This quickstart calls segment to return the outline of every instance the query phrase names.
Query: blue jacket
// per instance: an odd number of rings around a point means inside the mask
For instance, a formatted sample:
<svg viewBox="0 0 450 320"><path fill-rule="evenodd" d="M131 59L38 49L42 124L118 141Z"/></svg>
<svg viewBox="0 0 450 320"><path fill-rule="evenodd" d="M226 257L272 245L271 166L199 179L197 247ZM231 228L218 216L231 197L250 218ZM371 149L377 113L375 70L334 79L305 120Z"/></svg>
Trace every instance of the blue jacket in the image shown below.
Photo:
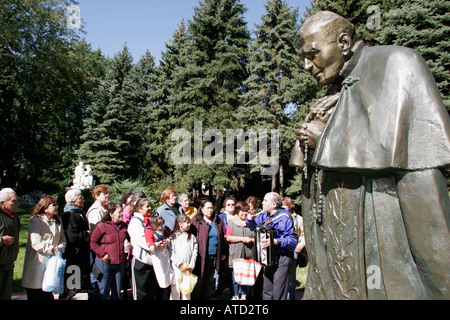
<svg viewBox="0 0 450 320"><path fill-rule="evenodd" d="M178 214L178 208L175 204L174 210L166 203L165 203L156 210L156 214L164 218L164 227L167 231L172 232L175 225L175 221L176 217Z"/></svg>
<svg viewBox="0 0 450 320"><path fill-rule="evenodd" d="M268 221L273 221L267 224L272 227L275 231L278 244L277 249L278 255L287 255L293 252L298 242L298 236L295 231L292 217L291 217L288 209L279 208L271 217L267 211L255 216L250 222L247 218L246 220L246 224L252 231L258 226L264 224Z"/></svg>

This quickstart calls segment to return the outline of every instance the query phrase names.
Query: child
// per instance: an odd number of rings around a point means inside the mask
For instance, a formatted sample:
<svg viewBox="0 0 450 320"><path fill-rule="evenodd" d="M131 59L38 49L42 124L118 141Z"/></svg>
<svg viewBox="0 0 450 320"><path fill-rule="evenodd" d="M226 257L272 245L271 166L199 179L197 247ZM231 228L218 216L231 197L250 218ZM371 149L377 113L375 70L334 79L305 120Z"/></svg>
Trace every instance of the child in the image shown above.
<svg viewBox="0 0 450 320"><path fill-rule="evenodd" d="M198 250L198 244L195 236L194 236L189 232L190 226L190 218L185 214L181 214L176 217L173 233L173 239L171 243L172 252L171 257L172 265L174 272L174 276L170 299L173 300L190 300L190 294L185 295L180 292L179 283L182 278L184 272L187 275L191 274L196 262Z"/></svg>
<svg viewBox="0 0 450 320"><path fill-rule="evenodd" d="M155 253L157 249L157 245L168 247L168 240L171 236L171 233L164 229L164 219L159 216L154 217L149 217L145 219L146 228L145 233L145 238L149 248L150 248L151 253Z"/></svg>
<svg viewBox="0 0 450 320"><path fill-rule="evenodd" d="M145 239L152 255L152 263L159 286L164 289L169 287L171 283L173 275L173 272L170 265L170 256L169 247L171 234L164 229L164 219L159 216L154 217L149 217L145 219L145 223L146 227L145 232ZM167 297L168 299L168 292Z"/></svg>

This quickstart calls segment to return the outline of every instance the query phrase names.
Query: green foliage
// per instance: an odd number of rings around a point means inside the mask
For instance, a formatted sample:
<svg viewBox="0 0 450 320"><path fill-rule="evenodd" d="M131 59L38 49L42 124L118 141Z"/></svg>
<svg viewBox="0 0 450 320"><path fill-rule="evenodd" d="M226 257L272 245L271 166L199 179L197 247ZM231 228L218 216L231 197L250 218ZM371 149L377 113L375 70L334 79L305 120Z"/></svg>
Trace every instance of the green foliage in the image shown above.
<svg viewBox="0 0 450 320"><path fill-rule="evenodd" d="M38 177L62 180L62 166L67 164L61 161L79 142L82 108L89 98L87 93L95 84L95 77L98 73L92 70L98 68L97 62L87 45L78 39L78 35L66 27L66 7L74 1L59 1L1 0L0 5L0 43L0 104L2 108L2 126L0 126L0 172L7 174L2 177L2 185L19 186L25 190L30 190Z"/></svg>
<svg viewBox="0 0 450 320"><path fill-rule="evenodd" d="M141 177L137 179L127 179L120 181L114 181L111 185L108 192L110 197L110 201L114 203L118 203L121 201L122 197L125 193L133 193L139 191L143 191L147 197L150 193L150 190L148 186Z"/></svg>
<svg viewBox="0 0 450 320"><path fill-rule="evenodd" d="M417 50L423 57L432 71L445 104L448 110L450 110L450 2L441 0L397 0L394 7L383 15L383 27L378 38L379 42L383 44L406 46Z"/></svg>
<svg viewBox="0 0 450 320"><path fill-rule="evenodd" d="M302 71L301 64L296 48L298 11L289 7L283 0L271 0L265 2L266 13L262 17L262 22L256 25L255 36L250 51L249 62L247 68L249 72L249 78L243 83L247 90L241 97L242 102L238 110L237 118L242 123L251 128L276 129L280 131L280 165L279 178L280 190L283 190L284 168L288 168L289 157L295 138L293 131L297 123L292 114L299 114L306 115L309 101L315 97L316 87L315 82L307 73ZM277 175L273 175L272 180L272 191L275 191ZM261 168L259 164L251 167L253 170Z"/></svg>
<svg viewBox="0 0 450 320"><path fill-rule="evenodd" d="M111 184L114 181L124 176L127 171L127 164L131 165L133 163L128 161L131 157L136 148L132 148L131 142L133 133L132 129L136 127L128 125L127 113L134 113L129 108L135 107L130 98L131 104L127 104L123 97L124 92L128 94L128 88L126 85L126 78L130 73L133 67L132 62L132 57L125 45L123 50L116 55L107 70L105 79L98 88L96 94L96 98L86 111L89 116L84 123L84 133L81 138L83 142L77 152L80 161L90 165L99 183Z"/></svg>
<svg viewBox="0 0 450 320"><path fill-rule="evenodd" d="M290 185L285 191L287 195L291 197L294 201L295 204L299 206L301 205L302 182L303 175L300 170L297 175L294 176L294 180L290 180Z"/></svg>
<svg viewBox="0 0 450 320"><path fill-rule="evenodd" d="M219 197L224 189L233 194L248 194L260 196L270 188L270 181L259 174L260 165L219 164L212 163L173 165L171 152L175 144L170 138L175 129L186 128L193 142L194 121L202 121L202 135L210 128L219 129L225 139L227 129L278 129L280 133L280 175L272 177L272 190L279 183L278 191L283 192L283 179L291 183L285 192L298 200L301 189L301 176L287 165L295 137L292 130L302 121L317 97L322 96L325 88L319 89L314 79L302 69L295 47L298 24L307 16L319 10L330 10L342 15L356 25L358 35L371 45L392 44L412 47L421 53L432 70L445 103L449 109L449 2L440 0L316 0L299 22L298 12L281 0L265 1L265 11L251 36L244 19L245 7L239 0L199 0L192 19L181 22L168 43L158 67L148 51L135 65L126 47L110 60L80 39L80 33L67 28L65 10L72 0L0 0L0 102L3 117L0 129L0 173L7 171L1 182L3 186L12 186L23 192L36 189L52 193L59 188L61 196L65 186L71 185L74 165L80 160L92 167L96 182L112 185L112 196L117 200L127 190L146 189L154 207L159 206L160 193L168 186L174 186L178 192L187 192L203 183L211 191L215 188ZM381 29L370 29L367 23L373 13L369 8L372 4L380 7ZM208 141L202 141L202 150L209 145Z"/></svg>
<svg viewBox="0 0 450 320"><path fill-rule="evenodd" d="M180 50L180 61L173 72L172 91L168 108L173 121L169 124L172 130L184 128L193 133L194 121L202 121L203 131L213 128L220 130L225 137L225 129L235 128L236 124L232 119L234 113L238 106L243 82L247 76L245 65L247 58L247 48L250 41L250 36L243 18L245 8L236 0L205 0L199 2L199 6L195 8L194 18L188 23L187 34L189 39ZM227 164L202 164L201 170L193 163L185 166L175 166L174 171L174 177L178 180L182 179L192 186L201 182L208 185L219 183L230 189L233 183L232 166Z"/></svg>

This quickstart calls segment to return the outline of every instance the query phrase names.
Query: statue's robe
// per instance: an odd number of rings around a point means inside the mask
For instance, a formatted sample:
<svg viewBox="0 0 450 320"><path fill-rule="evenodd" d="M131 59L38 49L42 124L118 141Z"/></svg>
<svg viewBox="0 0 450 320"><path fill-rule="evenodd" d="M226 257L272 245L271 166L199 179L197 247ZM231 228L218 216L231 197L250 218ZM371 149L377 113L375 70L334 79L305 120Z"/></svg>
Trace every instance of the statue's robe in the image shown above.
<svg viewBox="0 0 450 320"><path fill-rule="evenodd" d="M309 261L309 270L304 299L450 299L450 239L449 228L450 206L444 171L450 162L449 117L438 91L431 72L420 55L411 49L394 46L363 47L351 59L344 72L341 93L333 114L328 121L309 163L309 174L302 199Z"/></svg>

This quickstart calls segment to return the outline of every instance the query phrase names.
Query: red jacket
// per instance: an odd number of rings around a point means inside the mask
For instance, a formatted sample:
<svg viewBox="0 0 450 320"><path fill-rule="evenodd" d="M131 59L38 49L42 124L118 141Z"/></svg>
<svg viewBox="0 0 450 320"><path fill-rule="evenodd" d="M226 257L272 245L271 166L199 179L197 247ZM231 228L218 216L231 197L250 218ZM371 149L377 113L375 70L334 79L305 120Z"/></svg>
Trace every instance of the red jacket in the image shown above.
<svg viewBox="0 0 450 320"><path fill-rule="evenodd" d="M127 226L125 223L121 222L117 224L111 221L107 221L98 223L91 236L90 240L90 244L91 248L96 254L100 259L108 252L110 259L110 264L118 264L127 261L127 253L124 252L124 242L127 238L129 241L129 236L127 232Z"/></svg>
<svg viewBox="0 0 450 320"><path fill-rule="evenodd" d="M155 245L155 243L162 240L163 239L158 239L158 238L155 233L157 231L150 226L151 217L145 217L144 220L145 225L146 229L144 234L145 236L146 241L149 248ZM164 237L169 238L170 238L172 234L170 232L163 228Z"/></svg>

